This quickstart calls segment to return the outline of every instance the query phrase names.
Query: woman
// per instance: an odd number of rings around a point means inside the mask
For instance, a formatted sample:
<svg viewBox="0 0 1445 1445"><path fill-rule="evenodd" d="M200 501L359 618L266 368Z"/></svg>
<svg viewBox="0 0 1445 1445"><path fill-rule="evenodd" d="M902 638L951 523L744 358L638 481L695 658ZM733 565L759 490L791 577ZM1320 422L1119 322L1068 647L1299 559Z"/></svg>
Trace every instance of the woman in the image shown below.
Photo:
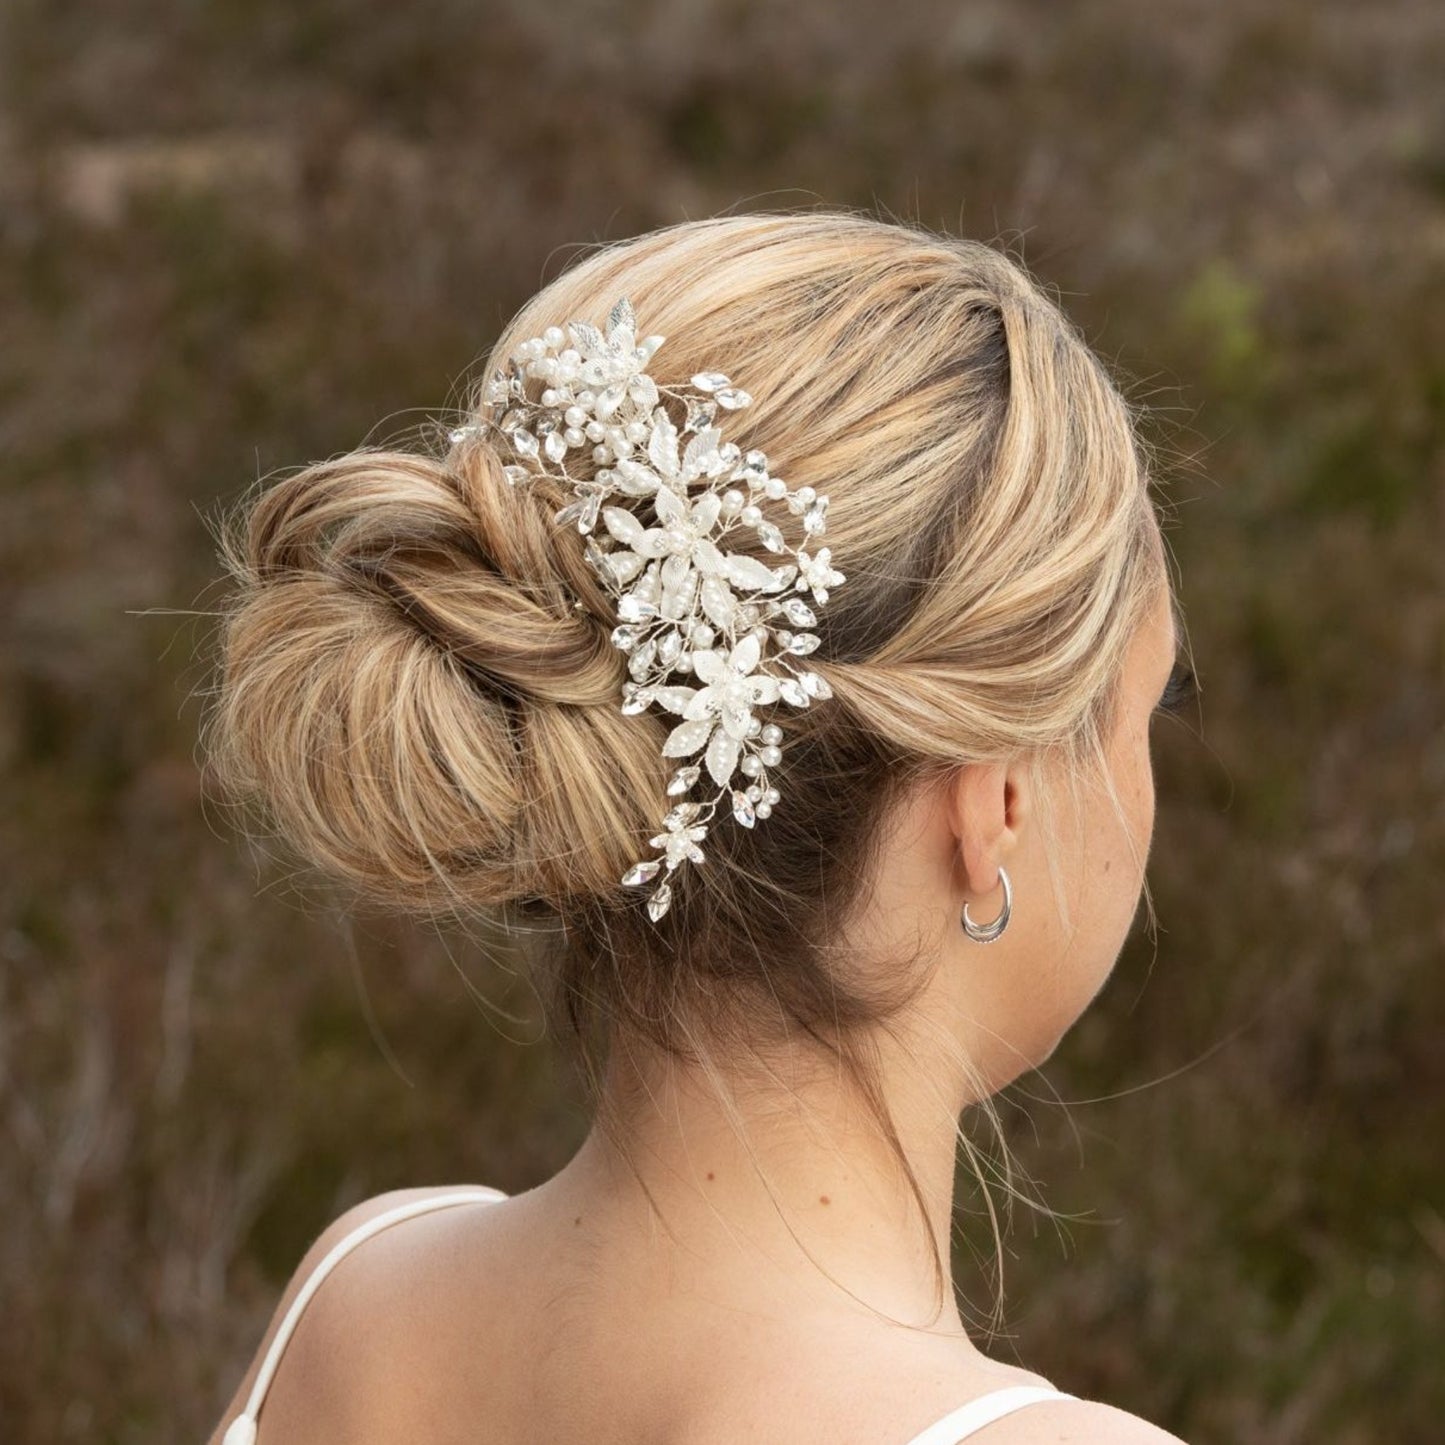
<svg viewBox="0 0 1445 1445"><path fill-rule="evenodd" d="M948 1272L959 1116L1046 1059L1106 979L1137 911L1155 816L1148 722L1185 695L1165 548L1133 419L1099 360L1028 274L994 248L852 214L735 215L678 225L595 251L532 298L501 338L467 419L435 453L363 450L309 467L263 492L232 528L228 559L237 582L210 738L224 780L306 856L376 901L498 917L551 969L555 1021L578 1048L598 1105L592 1134L558 1175L514 1198L483 1185L399 1191L365 1202L334 1222L301 1263L215 1441L786 1442L801 1444L1174 1440L1148 1422L987 1358L964 1329Z"/></svg>

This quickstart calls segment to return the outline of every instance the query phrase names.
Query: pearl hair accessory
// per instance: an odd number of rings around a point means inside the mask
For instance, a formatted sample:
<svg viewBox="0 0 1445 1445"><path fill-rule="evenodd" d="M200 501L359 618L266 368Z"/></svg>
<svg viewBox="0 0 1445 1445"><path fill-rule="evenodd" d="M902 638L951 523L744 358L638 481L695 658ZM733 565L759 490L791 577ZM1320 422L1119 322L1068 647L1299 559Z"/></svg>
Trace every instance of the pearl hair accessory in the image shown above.
<svg viewBox="0 0 1445 1445"><path fill-rule="evenodd" d="M482 389L492 415L450 432L450 441L494 427L518 459L503 466L509 484L548 474L572 483L576 497L553 515L558 524L574 523L585 540L585 557L617 603L611 642L629 655L620 711L635 716L654 703L680 718L662 745L665 758L703 758L678 767L665 787L668 796L682 798L706 771L719 791L709 800L682 799L668 811L651 843L662 855L634 863L619 881L639 887L663 876L646 901L655 923L672 903L671 874L684 862L703 863L701 842L725 794L735 821L749 828L769 814L781 796L768 771L782 760L782 729L755 716L754 708L781 701L801 710L833 693L821 674L794 664L819 646L815 611L845 576L830 565L830 548L806 549L824 530L829 496L769 475L766 454L722 441L718 415L748 406L752 397L719 371L694 374L687 385L661 386L646 369L665 337L650 334L638 342L632 302L624 296L611 308L605 337L593 324L575 320L521 343ZM795 549L762 510L763 501L779 501L802 520L803 540ZM726 550L728 533L753 530L765 551L793 558L773 567L750 555ZM591 476L572 476L568 456L580 452L594 465ZM674 673L692 676L701 686L667 680ZM680 426L669 414L664 398L683 414Z"/></svg>

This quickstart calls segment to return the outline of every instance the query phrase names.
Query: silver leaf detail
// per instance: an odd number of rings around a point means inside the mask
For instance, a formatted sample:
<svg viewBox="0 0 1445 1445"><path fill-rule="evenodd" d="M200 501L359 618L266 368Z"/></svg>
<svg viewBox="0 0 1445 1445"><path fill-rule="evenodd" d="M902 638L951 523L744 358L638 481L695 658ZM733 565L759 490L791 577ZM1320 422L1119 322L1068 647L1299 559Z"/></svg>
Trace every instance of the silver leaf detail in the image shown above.
<svg viewBox="0 0 1445 1445"><path fill-rule="evenodd" d="M719 786L726 786L730 781L737 767L741 742L724 728L719 728L713 734L708 745L705 760L710 775Z"/></svg>
<svg viewBox="0 0 1445 1445"><path fill-rule="evenodd" d="M587 322L574 320L567 325L577 348L587 356L594 356L607 351L605 339L596 327Z"/></svg>
<svg viewBox="0 0 1445 1445"><path fill-rule="evenodd" d="M608 327L609 331L625 326L635 331L635 317L633 307L628 297L622 297L615 302L609 314Z"/></svg>
<svg viewBox="0 0 1445 1445"><path fill-rule="evenodd" d="M697 695L697 689L684 686L657 687L653 691L654 699L669 711L681 716L685 714L688 707Z"/></svg>
<svg viewBox="0 0 1445 1445"><path fill-rule="evenodd" d="M708 740L717 721L716 717L710 716L704 718L680 722L671 732L663 745L663 755L669 757L684 756L696 753Z"/></svg>
<svg viewBox="0 0 1445 1445"><path fill-rule="evenodd" d="M737 609L736 598L725 582L717 577L704 577L701 584L701 601L704 612L713 623L720 628L728 628L732 626Z"/></svg>
<svg viewBox="0 0 1445 1445"><path fill-rule="evenodd" d="M728 576L737 585L749 590L774 590L779 584L773 569L755 558L742 554L725 554L724 563Z"/></svg>
<svg viewBox="0 0 1445 1445"><path fill-rule="evenodd" d="M624 584L630 581L642 570L646 563L646 559L633 552L622 549L604 554L607 571L618 584Z"/></svg>

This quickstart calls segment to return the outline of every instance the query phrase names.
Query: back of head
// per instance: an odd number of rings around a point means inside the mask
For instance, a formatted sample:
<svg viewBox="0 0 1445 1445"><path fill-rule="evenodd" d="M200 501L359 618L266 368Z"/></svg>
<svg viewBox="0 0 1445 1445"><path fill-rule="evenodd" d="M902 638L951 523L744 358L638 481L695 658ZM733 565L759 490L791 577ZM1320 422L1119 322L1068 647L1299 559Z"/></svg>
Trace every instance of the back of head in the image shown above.
<svg viewBox="0 0 1445 1445"><path fill-rule="evenodd" d="M591 252L526 304L494 346L488 375L526 338L575 318L601 322L616 297L630 297L642 330L667 336L654 367L660 380L722 370L755 399L731 419L730 440L766 452L772 473L830 494L827 543L847 581L822 609L809 665L832 686L830 701L776 718L786 734L785 795L765 824L713 829L705 867L680 871L671 910L655 923L620 877L658 827L672 765L660 748L675 718L619 711L627 659L609 640L617 619L575 533L552 519L571 494L550 482L512 487L494 433L480 430L428 451L361 450L308 467L268 487L239 514L227 551L236 586L225 629L222 683L208 733L225 784L262 804L276 830L307 857L371 898L400 906L558 919L556 1016L582 1036L596 1019L675 1049L728 1030L850 1029L897 1007L842 971L831 946L874 865L887 804L906 783L977 760L1059 755L1092 767L1110 730L1124 652L1166 575L1140 447L1128 406L1076 329L1015 261L989 246L843 212L734 215L676 225Z"/></svg>

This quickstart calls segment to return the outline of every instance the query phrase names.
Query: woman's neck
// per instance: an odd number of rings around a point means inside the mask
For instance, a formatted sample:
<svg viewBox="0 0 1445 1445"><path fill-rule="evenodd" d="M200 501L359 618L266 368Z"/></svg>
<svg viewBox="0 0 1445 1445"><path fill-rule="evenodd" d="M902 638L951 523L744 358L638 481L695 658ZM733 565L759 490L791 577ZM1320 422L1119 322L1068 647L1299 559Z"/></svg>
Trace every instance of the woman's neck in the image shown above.
<svg viewBox="0 0 1445 1445"><path fill-rule="evenodd" d="M948 1276L959 1104L930 1081L930 1062L901 1052L883 1061L882 1079L900 1142L912 1165L928 1213L927 1227L900 1163L870 1113L836 1068L733 1086L726 1100L694 1067L610 1065L606 1101L636 1172L599 1123L546 1190L615 1260L625 1250L630 1268L661 1279L669 1291L775 1304L781 1312L852 1309L881 1315L937 1334L965 1336ZM943 1273L942 1307L932 1250L937 1250ZM947 1075L941 1060L931 1072L933 1081Z"/></svg>

